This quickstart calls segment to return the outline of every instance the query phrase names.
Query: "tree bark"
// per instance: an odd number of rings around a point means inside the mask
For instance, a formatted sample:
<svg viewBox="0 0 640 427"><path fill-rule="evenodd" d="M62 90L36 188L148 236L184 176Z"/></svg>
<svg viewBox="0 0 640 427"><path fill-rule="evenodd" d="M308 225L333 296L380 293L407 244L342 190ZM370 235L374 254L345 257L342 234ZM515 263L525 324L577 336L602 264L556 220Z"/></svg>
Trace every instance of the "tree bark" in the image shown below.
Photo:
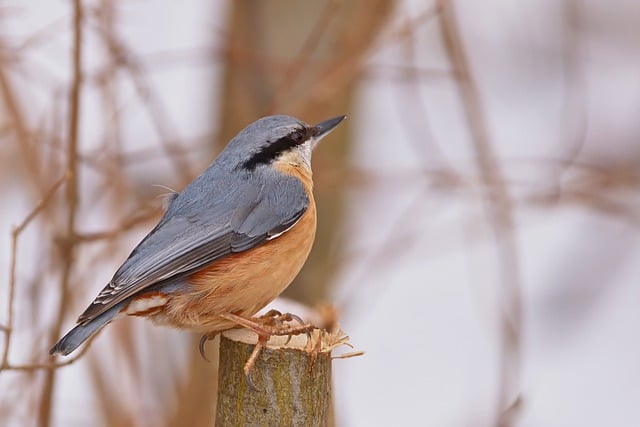
<svg viewBox="0 0 640 427"><path fill-rule="evenodd" d="M243 369L257 341L257 336L252 332L241 328L222 333L220 342L218 395L216 427L237 426L328 426L331 421L331 349L321 345L309 347L306 335L293 336L289 343L285 344L287 337L272 337L257 359L251 377L258 390L253 389L246 380ZM311 341L315 342L315 334Z"/></svg>

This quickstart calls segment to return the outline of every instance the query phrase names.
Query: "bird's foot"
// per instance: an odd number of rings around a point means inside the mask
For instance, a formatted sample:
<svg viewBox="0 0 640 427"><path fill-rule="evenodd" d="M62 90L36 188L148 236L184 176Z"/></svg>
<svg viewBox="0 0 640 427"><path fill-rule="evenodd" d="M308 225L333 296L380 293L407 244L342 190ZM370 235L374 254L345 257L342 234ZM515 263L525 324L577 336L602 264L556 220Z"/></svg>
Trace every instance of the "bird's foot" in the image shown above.
<svg viewBox="0 0 640 427"><path fill-rule="evenodd" d="M262 349L272 336L289 336L285 344L286 346L293 335L307 334L308 338L311 338L311 333L316 327L311 324L304 322L299 316L289 313L282 313L276 310L270 310L266 314L248 319L231 313L226 313L220 316L254 332L258 336L258 340L249 358L243 368L247 382L252 389L259 390L255 385L251 377L257 359ZM290 325L294 320L299 325Z"/></svg>
<svg viewBox="0 0 640 427"><path fill-rule="evenodd" d="M317 329L314 325L304 322L302 318L292 313L282 313L274 309L272 309L261 316L257 317L258 323L267 328L271 336L280 336L287 335L288 338L284 345L288 344L292 336L305 333L310 340L312 330ZM293 321L297 322L298 326L293 326L288 323L293 322Z"/></svg>

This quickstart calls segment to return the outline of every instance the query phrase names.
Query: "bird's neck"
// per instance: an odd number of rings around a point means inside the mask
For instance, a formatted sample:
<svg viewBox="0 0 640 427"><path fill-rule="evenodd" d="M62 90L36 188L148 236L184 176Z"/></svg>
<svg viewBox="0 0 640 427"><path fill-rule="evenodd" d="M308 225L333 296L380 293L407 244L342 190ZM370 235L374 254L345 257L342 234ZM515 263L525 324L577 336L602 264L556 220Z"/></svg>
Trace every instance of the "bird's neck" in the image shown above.
<svg viewBox="0 0 640 427"><path fill-rule="evenodd" d="M307 193L310 197L313 189L312 172L310 165L299 155L295 153L286 153L278 158L272 165L280 172L286 175L293 176L299 179L303 184Z"/></svg>

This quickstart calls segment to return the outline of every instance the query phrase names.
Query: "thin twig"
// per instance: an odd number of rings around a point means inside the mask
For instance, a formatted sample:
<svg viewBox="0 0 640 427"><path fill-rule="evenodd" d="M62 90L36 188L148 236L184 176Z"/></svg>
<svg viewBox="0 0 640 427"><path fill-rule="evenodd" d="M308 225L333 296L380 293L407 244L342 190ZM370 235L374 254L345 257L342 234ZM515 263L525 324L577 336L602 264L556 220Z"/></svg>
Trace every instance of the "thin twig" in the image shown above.
<svg viewBox="0 0 640 427"><path fill-rule="evenodd" d="M21 106L17 95L11 85L3 61L3 55L0 55L0 99L3 100L4 107L13 124L13 128L16 135L16 141L20 150L22 151L22 158L27 162L27 166L26 170L30 173L33 181L39 190L42 191L44 187L44 183L41 169L38 164L38 155L31 145L31 139L23 108ZM3 45L0 45L1 50Z"/></svg>
<svg viewBox="0 0 640 427"><path fill-rule="evenodd" d="M69 179L69 174L65 174L55 182L51 188L46 193L44 198L39 201L34 208L23 220L20 224L13 228L11 235L11 247L10 270L7 309L7 318L6 325L1 326L0 330L5 333L4 347L0 364L0 370L9 369L10 365L8 359L13 329L14 313L14 306L16 283L16 271L18 240L20 235L31 222L45 207L59 188Z"/></svg>
<svg viewBox="0 0 640 427"><path fill-rule="evenodd" d="M29 364L10 364L3 368L6 370L19 371L51 370L54 370L62 367L67 366L72 364L84 356L90 346L90 343L96 338L98 334L96 334L88 339L84 345L73 357L69 358L62 362L37 363Z"/></svg>
<svg viewBox="0 0 640 427"><path fill-rule="evenodd" d="M477 87L473 78L458 25L455 8L451 1L442 1L442 23L441 27L444 41L451 60L460 77L456 81L463 106L467 122L471 132L473 147L481 179L486 189L487 196L483 198L484 204L496 241L501 278L500 305L502 309L500 321L502 330L501 355L503 359L499 365L501 370L498 393L498 425L503 426L508 425L510 420L503 416L513 400L518 397L520 364L521 360L521 299L518 248L514 237L513 205L509 195L506 183L499 166L490 139L485 114Z"/></svg>
<svg viewBox="0 0 640 427"><path fill-rule="evenodd" d="M69 95L68 148L67 159L67 169L70 175L69 183L66 189L66 200L68 207L66 223L66 238L61 248L63 268L60 283L60 291L61 295L54 327L51 329L50 341L54 342L61 333L73 264L75 225L77 212L79 205L78 184L79 180L78 157L78 140L80 105L80 101L82 85L82 49L83 35L82 31L83 17L83 9L81 0L72 0L73 14L73 43L72 66L72 82ZM56 370L50 368L46 373L38 412L39 418L39 425L44 427L50 425L51 417L51 410Z"/></svg>
<svg viewBox="0 0 640 427"><path fill-rule="evenodd" d="M372 51L380 49L384 46L414 35L415 29L437 16L440 11L438 2L428 7L415 18L408 23L392 30L389 35L379 42L371 43L371 46L346 52L338 57L331 63L326 65L320 76L308 89L305 97L293 100L290 108L305 111L303 104L308 103L309 98L319 102L323 102L334 97L351 81L366 72L362 66L364 60Z"/></svg>
<svg viewBox="0 0 640 427"><path fill-rule="evenodd" d="M285 72L280 85L275 92L270 106L268 110L270 114L274 114L281 106L282 101L289 93L317 48L321 39L329 27L331 20L335 17L338 5L333 1L328 1L323 12L300 49L299 53Z"/></svg>
<svg viewBox="0 0 640 427"><path fill-rule="evenodd" d="M153 210L139 215L133 216L119 225L119 226L111 230L87 233L79 233L74 236L75 243L87 243L113 238L150 219L157 215L157 210Z"/></svg>
<svg viewBox="0 0 640 427"><path fill-rule="evenodd" d="M422 159L423 164L428 165L432 165L437 164L441 167L450 170L452 174L457 174L454 166L448 162L444 154L438 144L430 126L426 100L423 98L420 86L417 87L413 86L406 85L399 87L395 93L399 95L396 98L402 106L411 103L411 108L408 108L397 116L405 123L405 128L408 134L407 140L418 157ZM417 50L415 44L415 38L410 37L406 37L404 44L406 50L408 63L417 62ZM436 4L432 9L435 17L439 10ZM407 27L411 21L408 19Z"/></svg>
<svg viewBox="0 0 640 427"><path fill-rule="evenodd" d="M563 70L564 90L562 120L563 127L562 136L562 142L568 144L568 149L563 157L567 160L557 174L557 180L561 179L573 166L578 159L586 143L588 119L587 112L588 99L586 79L580 63L583 50L583 44L580 35L581 10L582 6L580 2L569 0L564 0L563 3L565 24L564 29L563 58Z"/></svg>
<svg viewBox="0 0 640 427"><path fill-rule="evenodd" d="M143 63L130 53L125 44L118 39L112 32L107 31L102 27L98 27L97 30L114 61L118 66L122 67L129 77L136 90L138 97L145 107L149 117L159 137L162 145L177 175L185 182L189 181L192 176L189 163L183 157L173 155L184 150L182 140L177 137L177 132L163 103L152 88L151 84L144 77L148 73Z"/></svg>

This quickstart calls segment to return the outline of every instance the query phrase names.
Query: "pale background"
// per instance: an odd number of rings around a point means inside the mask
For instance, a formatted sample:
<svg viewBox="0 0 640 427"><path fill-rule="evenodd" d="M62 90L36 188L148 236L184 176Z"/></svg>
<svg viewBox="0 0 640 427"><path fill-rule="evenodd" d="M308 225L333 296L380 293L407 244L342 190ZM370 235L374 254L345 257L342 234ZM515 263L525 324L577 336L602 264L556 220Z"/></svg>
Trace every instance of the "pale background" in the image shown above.
<svg viewBox="0 0 640 427"><path fill-rule="evenodd" d="M67 298L60 313L63 259L60 249L69 210L64 182L54 193L49 190L67 169L73 10L72 2L7 1L0 3L0 270L0 325L7 326L10 287L15 288L13 327L8 363L0 372L0 415L3 425L206 425L214 408L216 367L198 358L195 337L132 318L110 326L93 343L89 352L48 379L37 365L45 363L58 318L64 333L156 220L164 185L179 190L210 163L227 138L263 114L289 113L311 122L346 113L349 120L319 148L314 166L320 213L319 242L299 281L293 284L289 296L310 304L335 303L341 314L341 325L365 356L333 362L337 426L494 426L640 426L640 279L638 238L640 142L640 4L632 1L445 1L440 8L428 1L239 2L209 1L84 1L82 81L78 140L79 186L75 230L81 235L115 231L76 246ZM18 253L11 252L11 232L47 194L52 199L20 236ZM325 19L327 29L316 32L315 22ZM13 282L10 278L12 254L17 255ZM250 31L233 24L246 17ZM516 335L505 334L505 326L516 324ZM118 57L104 40L116 41ZM465 62L454 59L462 46Z"/></svg>

